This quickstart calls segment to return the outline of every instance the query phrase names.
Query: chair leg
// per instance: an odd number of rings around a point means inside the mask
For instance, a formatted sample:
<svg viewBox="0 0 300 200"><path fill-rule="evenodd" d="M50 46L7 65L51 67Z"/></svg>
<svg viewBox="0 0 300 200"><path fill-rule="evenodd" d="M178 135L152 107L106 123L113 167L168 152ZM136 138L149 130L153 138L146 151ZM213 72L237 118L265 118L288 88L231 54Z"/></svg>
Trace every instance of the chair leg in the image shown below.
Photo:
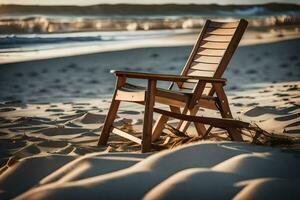
<svg viewBox="0 0 300 200"><path fill-rule="evenodd" d="M117 80L115 90L110 107L107 115L105 121L104 125L102 129L100 137L98 142L98 146L101 145L106 145L110 134L111 128L117 113L120 103L120 101L119 100L115 100L117 91L120 87L124 86L126 79L125 77L118 77Z"/></svg>
<svg viewBox="0 0 300 200"><path fill-rule="evenodd" d="M100 145L106 145L110 134L111 127L113 123L117 113L120 103L120 101L113 98L107 115L105 121L98 143L98 147Z"/></svg>
<svg viewBox="0 0 300 200"><path fill-rule="evenodd" d="M156 141L160 136L165 126L165 122L166 124L169 118L168 116L164 115L160 115L157 120L154 126L154 130L152 136L152 141Z"/></svg>
<svg viewBox="0 0 300 200"><path fill-rule="evenodd" d="M160 115L157 120L154 126L154 130L152 136L152 141L156 141L160 136L169 118L168 116L164 115ZM170 109L172 112L181 113L180 108L174 106L170 106Z"/></svg>
<svg viewBox="0 0 300 200"><path fill-rule="evenodd" d="M214 87L215 90L218 98L219 99L218 103L220 110L221 116L224 118L229 118L233 119L233 118L229 105L227 97L223 88L223 85L219 84L215 84ZM232 140L237 141L243 141L243 139L241 133L235 128L228 128L227 130Z"/></svg>
<svg viewBox="0 0 300 200"><path fill-rule="evenodd" d="M205 124L199 123L194 123L194 125L197 131L198 136L204 136L204 134L205 134L207 130L205 126L203 125Z"/></svg>
<svg viewBox="0 0 300 200"><path fill-rule="evenodd" d="M142 147L142 153L148 152L151 151L151 139L152 133L153 113L153 109L155 101L155 100L156 80L149 80L148 83L148 87L145 95L145 104L144 123L143 128Z"/></svg>
<svg viewBox="0 0 300 200"><path fill-rule="evenodd" d="M191 122L187 121L184 121L182 120L178 123L177 128L178 130L182 132L186 132ZM198 135L202 135L206 132L206 128L205 128L204 124L198 123L194 123L195 125L195 127L197 131ZM193 116L197 114L199 107L196 106L192 109L185 108L183 112L183 114L193 115L191 116Z"/></svg>

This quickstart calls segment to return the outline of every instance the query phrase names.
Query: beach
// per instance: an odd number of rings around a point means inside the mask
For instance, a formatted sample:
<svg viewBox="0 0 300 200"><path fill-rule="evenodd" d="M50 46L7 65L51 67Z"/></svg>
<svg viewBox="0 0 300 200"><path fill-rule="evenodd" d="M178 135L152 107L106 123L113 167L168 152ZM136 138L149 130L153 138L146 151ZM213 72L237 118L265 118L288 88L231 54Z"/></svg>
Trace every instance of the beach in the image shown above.
<svg viewBox="0 0 300 200"><path fill-rule="evenodd" d="M278 199L286 198L297 199L300 195L296 187L299 183L299 146L279 147L267 147L219 140L213 137L208 141L201 141L164 151L141 154L139 146L113 135L109 141L109 146L96 146L110 103L116 78L109 73L110 69L143 72L176 74L180 72L191 50L190 38L177 45L154 46L145 48L134 48L79 55L3 64L0 68L1 85L0 124L1 160L0 199L72 199L77 198L102 199L196 199L200 196L206 199L263 199L267 198ZM295 37L273 37L261 39L253 37L244 40L234 56L224 77L228 79L226 90L234 118L253 123L269 132L296 138L300 137L300 88L300 45L300 39ZM115 125L133 131L140 136L143 123L143 107L135 104L122 103ZM168 83L159 83L159 87L167 87ZM187 131L192 134L196 131L192 128Z"/></svg>
<svg viewBox="0 0 300 200"><path fill-rule="evenodd" d="M250 199L300 199L298 187L300 183L300 31L300 5L296 3L230 4L226 1L221 4L191 4L181 3L135 4L130 3L89 5L69 3L65 5L63 0L58 4L31 5L29 1L14 5L0 5L0 199L101 199L114 200L127 199L132 200L225 199L245 200ZM186 63L201 30L207 20L227 22L237 21L243 18L248 21L248 26L222 78L226 79L225 91L233 117L246 127L237 129L242 135L244 142L231 141L229 132L220 128L205 126L208 131L200 137L194 123L183 133L175 128L178 120L171 118L157 141L153 141L150 152L142 154L140 145L111 133L107 145L97 145L109 110L117 79L111 70L180 75ZM247 22L242 19L237 29L234 23L223 24L210 22L202 42L210 46L202 46L192 61L201 65L196 75L215 73L214 69L202 67L222 67L235 45ZM144 124L148 125L152 123L143 120L147 112L144 105L126 102L122 102L113 125L119 129L128 132L138 140L142 139ZM219 92L217 97L210 96L202 98L214 99L219 112L200 107L197 116L219 118L226 99L219 99ZM147 87L147 81L128 78L129 83ZM157 81L157 87L167 89L171 82ZM155 103L155 108L169 109L166 105ZM231 46L227 52L223 50L229 41ZM188 92L179 86L178 92ZM154 123L160 115L154 113ZM237 122L227 119L225 124Z"/></svg>

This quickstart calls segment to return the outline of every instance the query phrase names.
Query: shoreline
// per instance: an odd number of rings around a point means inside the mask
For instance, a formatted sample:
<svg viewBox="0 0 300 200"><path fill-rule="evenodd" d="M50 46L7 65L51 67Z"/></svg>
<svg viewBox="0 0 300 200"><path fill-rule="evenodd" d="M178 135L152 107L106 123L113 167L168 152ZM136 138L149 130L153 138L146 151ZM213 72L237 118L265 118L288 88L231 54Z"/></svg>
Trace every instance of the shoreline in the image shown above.
<svg viewBox="0 0 300 200"><path fill-rule="evenodd" d="M69 47L59 48L40 50L35 50L33 49L29 51L9 52L10 53L0 52L0 67L5 64L16 63L38 60L76 56L92 54L127 50L145 48L186 46L193 45L197 38L198 34L197 30L178 30L171 30L170 35L153 38L123 41L108 41L94 44L90 42L85 44L78 44L74 46ZM240 46L243 46L259 44L267 44L269 43L296 39L300 38L299 32L290 31L283 28L272 32L270 28L268 32L254 31L248 31L245 35L241 41Z"/></svg>

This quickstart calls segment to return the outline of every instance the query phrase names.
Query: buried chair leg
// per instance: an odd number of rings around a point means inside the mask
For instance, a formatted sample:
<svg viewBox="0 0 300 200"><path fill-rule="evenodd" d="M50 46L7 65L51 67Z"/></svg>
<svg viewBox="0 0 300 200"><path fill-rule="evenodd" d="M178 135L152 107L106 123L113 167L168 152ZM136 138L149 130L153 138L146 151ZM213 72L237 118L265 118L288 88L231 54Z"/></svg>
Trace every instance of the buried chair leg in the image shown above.
<svg viewBox="0 0 300 200"><path fill-rule="evenodd" d="M214 88L216 92L217 96L219 100L217 103L218 103L220 112L222 117L224 118L228 118L233 119L233 118L229 105L228 100L222 85L220 84L214 84ZM238 129L234 128L227 128L227 130L230 136L231 140L236 141L243 141L242 135L240 131Z"/></svg>
<svg viewBox="0 0 300 200"><path fill-rule="evenodd" d="M155 140L159 139L160 136L165 126L165 122L166 124L169 118L168 116L164 115L160 115L157 120L154 126L154 130L152 136L152 141L157 141Z"/></svg>
<svg viewBox="0 0 300 200"><path fill-rule="evenodd" d="M164 115L161 114L158 118L154 126L154 130L152 136L152 141L154 141L158 140L162 132L165 127L165 124L168 122L169 118L168 116ZM181 113L180 108L172 106L170 106L170 110L173 112L177 113Z"/></svg>

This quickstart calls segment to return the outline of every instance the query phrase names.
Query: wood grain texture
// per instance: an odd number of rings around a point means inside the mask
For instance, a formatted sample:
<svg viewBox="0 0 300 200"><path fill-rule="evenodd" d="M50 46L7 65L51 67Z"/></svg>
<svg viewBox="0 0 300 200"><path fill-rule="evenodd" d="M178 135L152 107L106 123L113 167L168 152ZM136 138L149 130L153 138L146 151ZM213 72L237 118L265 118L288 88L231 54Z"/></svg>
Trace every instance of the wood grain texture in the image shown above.
<svg viewBox="0 0 300 200"><path fill-rule="evenodd" d="M146 93L145 94L145 105L144 120L143 125L142 144L142 153L148 152L151 151L151 146L152 138L151 140L152 135L153 117L153 110L155 102L156 84L156 80L148 80L148 84Z"/></svg>

